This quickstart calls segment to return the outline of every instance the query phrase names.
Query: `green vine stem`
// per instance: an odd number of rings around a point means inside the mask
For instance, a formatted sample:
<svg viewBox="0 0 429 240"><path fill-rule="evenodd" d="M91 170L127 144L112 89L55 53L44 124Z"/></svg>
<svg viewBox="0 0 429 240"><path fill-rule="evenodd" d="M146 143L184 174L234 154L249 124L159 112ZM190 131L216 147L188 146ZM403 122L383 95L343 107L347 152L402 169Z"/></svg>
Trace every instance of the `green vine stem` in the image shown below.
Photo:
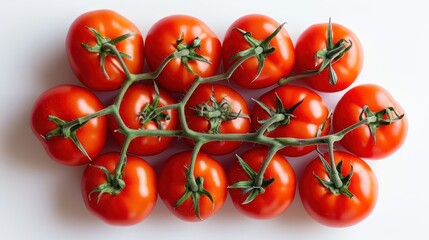
<svg viewBox="0 0 429 240"><path fill-rule="evenodd" d="M282 147L278 146L273 146L268 153L263 163L263 164L257 174L256 179L255 185L258 187L262 186L264 180L264 176L265 172L268 167L271 160L278 150Z"/></svg>
<svg viewBox="0 0 429 240"><path fill-rule="evenodd" d="M202 141L198 141L195 145L193 150L192 153L189 169L189 170L193 170L195 168L195 164L197 157L199 151L204 143ZM192 191L197 191L198 187L195 181L195 177L193 171L190 171L187 177L187 184L189 184Z"/></svg>
<svg viewBox="0 0 429 240"><path fill-rule="evenodd" d="M116 182L121 182L123 170L126 163L127 150L130 143L134 138L141 136L158 136L181 137L188 138L196 142L189 167L186 171L186 183L189 192L183 193L188 197L192 196L194 200L194 204L198 204L197 200L201 194L209 196L202 187L203 179L195 179L194 173L194 168L196 159L201 147L208 142L217 141L238 141L258 143L267 146L270 150L261 168L256 175L255 187L257 188L262 186L264 182L264 174L272 158L277 151L286 146L328 145L329 151L331 155L331 163L333 171L337 171L333 162L333 147L334 143L342 139L346 134L363 125L378 125L387 124L385 119L381 116L386 114L386 110L381 111L373 114L365 114L369 112L368 107L361 115L361 119L354 124L336 133L325 136L317 136L313 138L304 139L292 138L274 138L266 136L265 133L275 124L285 120L285 114L275 114L265 121L259 129L254 132L239 134L213 134L196 132L190 129L185 119L185 105L198 86L203 83L210 83L230 78L236 69L247 60L255 57L260 60L260 54L271 54L261 45L249 48L243 56L237 56L233 65L225 72L221 74L204 78L197 76L193 84L180 102L178 103L161 107L154 110L160 113L169 109L177 109L179 116L181 126L181 130L165 130L159 129L155 130L131 129L124 123L119 113L119 107L125 93L130 86L137 81L150 80L156 79L171 60L184 57L190 54L189 50L185 48L174 52L165 59L156 71L147 73L135 74L129 72L121 54L116 48L114 44L107 42L102 47L112 53L118 58L120 63L126 74L126 79L120 90L116 99L113 104L98 112L64 123L67 128L76 130L91 119L105 115L111 114L116 120L119 126L119 131L126 136L126 140L121 150L121 156L115 170L114 177ZM336 187L341 187L342 182L338 179L334 179ZM389 123L400 120L402 118L396 114L397 117L389 120ZM194 206L197 213L198 215L198 206ZM269 48L269 41L265 43ZM184 199L178 199L179 202Z"/></svg>

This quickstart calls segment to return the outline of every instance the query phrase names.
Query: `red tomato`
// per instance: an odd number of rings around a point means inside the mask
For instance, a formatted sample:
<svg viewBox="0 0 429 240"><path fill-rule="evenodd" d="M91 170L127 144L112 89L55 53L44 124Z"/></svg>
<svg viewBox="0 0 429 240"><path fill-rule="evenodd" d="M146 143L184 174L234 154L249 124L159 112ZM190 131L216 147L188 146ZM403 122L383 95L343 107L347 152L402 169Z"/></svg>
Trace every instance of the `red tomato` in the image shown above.
<svg viewBox="0 0 429 240"><path fill-rule="evenodd" d="M146 42L146 49L147 53L146 58L150 69L154 72L169 55L182 48L188 48L191 52L189 56L175 59L170 61L156 80L163 87L171 91L185 93L190 87L197 76L205 77L214 75L217 71L219 67L221 58L221 44L215 33L203 22L195 17L184 15L173 15L161 19L152 26L147 33ZM195 42L195 38L198 38L199 42Z"/></svg>
<svg viewBox="0 0 429 240"><path fill-rule="evenodd" d="M334 154L335 163L337 164L343 160L341 175L346 177L351 170L351 166L353 166L353 172L348 190L355 195L351 198L343 194L335 194L331 192L319 182L315 175L326 181L329 181L329 176L319 157L316 158L307 165L302 174L299 184L299 190L303 206L311 217L320 223L328 226L337 227L347 227L358 223L367 217L372 211L376 204L378 193L378 183L375 175L369 166L360 158L345 152L335 151ZM329 163L329 154L325 154L324 157Z"/></svg>
<svg viewBox="0 0 429 240"><path fill-rule="evenodd" d="M42 143L46 151L52 159L62 164L71 166L82 165L88 163L90 159L82 153L70 138L66 138L63 136L55 136L48 139L47 134L58 127L57 124L49 120L49 116L54 116L65 121L71 121L84 116L94 113L103 109L103 105L97 97L93 93L86 89L78 86L68 85L61 85L50 89L44 92L36 101L33 107L31 122L32 130ZM85 150L89 157L96 158L103 148L106 140L107 122L105 117L98 117L90 120L75 132L77 139Z"/></svg>
<svg viewBox="0 0 429 240"><path fill-rule="evenodd" d="M293 169L285 157L279 154L275 154L268 166L263 178L266 180L275 179L272 183L265 188L265 192L257 196L254 200L247 204L243 204L249 194L250 193L243 194L242 189L236 188L229 188L229 192L235 207L241 212L251 217L259 219L267 219L276 217L285 211L290 205L294 198L296 190L296 177ZM260 169L269 150L263 149L251 149L241 155L241 158L257 173ZM243 169L239 162L235 161L228 171L228 185L230 186L237 182L250 180L249 176Z"/></svg>
<svg viewBox="0 0 429 240"><path fill-rule="evenodd" d="M192 152L187 150L186 152L176 153L167 160L162 167L159 174L159 183L158 187L160 196L167 207L174 215L183 220L190 221L199 221L196 215L193 199L190 197L178 207L174 207L176 203L186 191L186 180L185 167L189 169ZM199 206L201 219L207 219L218 211L224 204L227 194L226 173L219 163L208 155L203 153L199 153L196 159L194 173L195 178L203 177L203 188L210 193L213 199L213 204L207 196L201 195Z"/></svg>
<svg viewBox="0 0 429 240"><path fill-rule="evenodd" d="M285 121L280 122L274 125L275 129L269 129L265 135L276 138L283 137L290 137L303 139L316 137L318 129L326 120L329 112L322 98L316 93L306 88L292 85L286 85L280 86L262 95L258 100L271 110L271 114L257 103L255 105L251 115L251 121L253 129L257 130L262 126L261 122L268 119L277 113L283 113L286 117ZM300 146L296 147L286 147L281 150L282 154L295 157L304 155L314 150L315 146ZM330 127L329 120L323 130L321 135L325 135L329 133ZM283 105L283 109L279 108L277 97ZM292 113L292 117L287 117ZM299 105L294 108L298 103Z"/></svg>
<svg viewBox="0 0 429 240"><path fill-rule="evenodd" d="M245 99L237 92L228 86L217 84L202 84L197 88L188 101L185 106L185 111L186 121L190 129L199 132L217 134L246 133L250 131L250 120L248 116L249 112ZM241 142L233 141L213 141L202 146L203 151L210 154L223 155L231 152L240 146Z"/></svg>
<svg viewBox="0 0 429 240"><path fill-rule="evenodd" d="M155 107L156 93L153 84L144 84L138 83L133 85L128 89L123 98L119 109L119 113L126 126L132 129L165 130L175 130L179 128L179 120L177 111L172 109L166 111L154 118L150 117L151 112L157 108L176 103L175 99L168 93L162 89L159 89L158 103ZM170 137L146 136L141 136L132 140L129 146L128 152L137 155L155 155L165 150L171 143L174 138ZM119 129L119 125L113 116L109 116L109 127L118 145L122 146L125 140L125 134L115 131Z"/></svg>
<svg viewBox="0 0 429 240"><path fill-rule="evenodd" d="M94 160L91 164L87 166L83 174L81 185L83 199L88 210L107 223L114 225L131 225L139 223L147 217L155 206L157 199L157 191L156 174L153 168L143 159L127 155L127 159L123 174L123 180L126 186L117 194L104 193L100 195L100 192L93 192L95 188L108 182L104 171L99 167L103 167L113 175L120 157L120 153L106 153Z"/></svg>
<svg viewBox="0 0 429 240"><path fill-rule="evenodd" d="M270 46L276 50L266 56L265 60L262 71L259 76L255 80L258 70L258 61L256 57L247 60L237 69L230 78L236 83L242 87L250 89L262 88L270 86L274 84L281 78L289 74L293 68L295 57L293 44L287 31L283 27L280 32L270 41ZM224 38L222 52L223 65L226 72L236 61L232 61L235 54L236 54L252 47L244 38L242 34L235 29L238 28L246 32L250 32L253 38L259 41L263 41L273 33L280 25L280 24L268 16L256 14L250 14L242 17L235 21L228 29Z"/></svg>
<svg viewBox="0 0 429 240"><path fill-rule="evenodd" d="M364 57L363 53L363 49L357 36L349 29L339 24L332 23L333 43L335 45L342 39L352 42L352 46L341 58L332 60L332 67L337 77L337 81L335 85L330 84L330 76L329 67L314 76L302 79L308 86L319 91L328 92L335 92L343 90L350 86L357 78L363 66ZM315 65L315 61L316 55L319 50L327 49L327 43L328 23L319 23L311 26L304 31L297 40L295 48L296 60L295 66L297 74L302 74L311 71L315 71L319 69L323 59L318 59Z"/></svg>
<svg viewBox="0 0 429 240"><path fill-rule="evenodd" d="M392 123L388 125L383 125L376 128L375 133L375 143L368 125L363 125L347 134L340 142L346 149L360 157L376 159L384 158L394 153L402 144L405 141L408 129L408 121L405 115L401 120ZM359 121L359 117L365 105L373 112L377 112L390 107L394 107L400 116L404 111L394 98L383 88L377 85L371 84L365 84L350 89L339 101L335 109L333 117L333 127L334 131L339 131ZM389 117L385 113L382 118L386 119ZM395 117L393 113L391 114Z"/></svg>
<svg viewBox="0 0 429 240"><path fill-rule="evenodd" d="M143 70L144 60L144 45L142 36L138 28L130 21L116 12L109 10L95 10L83 14L76 19L71 25L66 38L66 49L70 65L77 78L84 84L91 89L104 91L109 90L114 90L120 88L125 79L125 73L118 60L111 52L107 53L104 64L100 64L100 60L103 54L88 51L81 45L92 46L97 46L97 39L93 32L88 27L94 29L99 32L102 36L112 40L130 32L135 34L115 44L118 51L129 56L123 58L126 65L131 73L138 73ZM100 65L104 66L106 73L104 73Z"/></svg>

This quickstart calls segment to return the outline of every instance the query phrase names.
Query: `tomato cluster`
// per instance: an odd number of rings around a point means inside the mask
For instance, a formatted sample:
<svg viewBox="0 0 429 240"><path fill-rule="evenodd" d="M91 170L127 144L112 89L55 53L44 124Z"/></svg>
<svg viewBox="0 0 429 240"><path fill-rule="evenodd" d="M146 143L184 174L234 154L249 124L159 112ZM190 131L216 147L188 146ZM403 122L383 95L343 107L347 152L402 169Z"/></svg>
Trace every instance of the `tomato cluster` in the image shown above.
<svg viewBox="0 0 429 240"><path fill-rule="evenodd" d="M129 225L138 223L150 214L159 196L175 216L188 221L197 221L205 219L216 213L223 205L229 192L235 207L247 216L260 219L273 218L284 212L291 204L298 189L304 207L310 216L320 223L330 226L349 226L357 223L369 215L376 204L378 191L377 180L369 165L363 159L380 159L391 155L402 145L407 133L407 119L402 108L383 87L371 84L360 85L348 90L340 100L331 115L319 92L335 92L346 89L356 80L363 66L363 50L358 38L352 31L339 24L329 22L314 25L305 30L294 45L284 25L265 15L253 14L241 17L229 27L222 42L210 28L199 19L184 15L173 15L161 19L150 28L145 39L135 24L112 10L96 10L81 15L72 24L67 35L66 49L71 69L85 87L69 85L55 87L44 92L36 101L33 109L31 123L33 131L53 159L62 164L73 166L86 165L81 182L82 194L86 207L106 222L116 225ZM175 154L165 161L158 172L140 156L156 155L166 150L175 138L183 139L189 144L189 150ZM216 160L216 156L234 152L243 142L253 142L255 147L244 152L226 169ZM286 158L303 156L316 150L319 156L309 162L301 176L297 176ZM237 89L268 89L256 99L253 109L249 109L248 102ZM109 91L119 89L115 98L103 104L96 95L98 91ZM120 150L104 153L105 142L111 135ZM348 152L333 150L340 143ZM223 84L216 81L230 79L235 84ZM322 152L318 145L328 145L328 152ZM142 74L145 60L150 71ZM295 80L301 81L307 85L290 83Z"/></svg>

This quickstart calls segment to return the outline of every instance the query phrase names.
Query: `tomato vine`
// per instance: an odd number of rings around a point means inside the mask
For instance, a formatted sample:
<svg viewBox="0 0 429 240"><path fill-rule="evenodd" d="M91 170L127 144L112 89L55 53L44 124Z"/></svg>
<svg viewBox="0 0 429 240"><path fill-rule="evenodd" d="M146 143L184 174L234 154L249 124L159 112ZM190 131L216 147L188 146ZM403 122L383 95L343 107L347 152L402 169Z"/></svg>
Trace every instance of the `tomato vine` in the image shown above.
<svg viewBox="0 0 429 240"><path fill-rule="evenodd" d="M174 108L178 109L182 130L136 130L128 128L123 122L118 112L120 103L123 96L131 84L140 81L154 79L161 73L164 66L170 61L175 58L182 58L187 56L192 53L189 49L185 48L178 50L167 57L157 71L149 73L145 73L136 75L129 72L126 65L122 59L122 54L116 49L115 45L108 42L102 43L102 48L110 50L119 60L126 73L126 79L114 104L96 113L75 120L67 124L71 127L75 127L88 120L97 117L108 114L112 114L118 122L120 126L120 131L127 136L126 140L122 148L121 157L116 169L114 178L121 178L123 168L126 163L126 155L129 144L133 138L140 136L168 136L185 137L195 140L197 143L194 148L190 167L187 173L187 181L192 191L198 191L198 185L193 174L193 164L202 145L208 142L215 141L239 141L256 142L264 145L268 145L271 149L264 162L264 165L257 174L257 180L254 187L259 189L263 184L265 170L274 154L283 147L288 146L318 145L323 144L328 145L329 152L333 153L333 146L334 142L340 141L344 135L362 125L385 124L386 121L379 117L378 118L373 115L368 117L362 117L362 120L351 126L339 132L326 136L307 139L285 138L271 138L263 135L272 125L285 120L286 116L282 113L277 113L272 116L261 126L259 130L253 133L239 134L225 134L199 133L190 129L185 120L185 111L184 106L195 90L200 84L214 82L229 78L235 70L246 60L253 57L258 57L259 61L263 61L264 55L269 54L261 45L257 46L252 46L245 54L237 55L238 60L229 70L222 74L205 78L197 77L195 81L180 103L179 103L154 110L159 114L168 109ZM343 185L336 170L336 166L331 166L333 171L335 187L339 188ZM400 120L402 116L398 116L390 119L390 122ZM383 110L378 115L386 112L388 110ZM245 32L242 36L248 36ZM284 27L281 24L279 28ZM269 45L264 42L264 45Z"/></svg>
<svg viewBox="0 0 429 240"><path fill-rule="evenodd" d="M205 77L197 76L180 102L159 107L159 92L155 82L153 84L157 95L153 104L147 105L139 117L146 121L156 120L158 129L133 129L127 126L120 114L121 104L127 91L134 83L142 81L150 81L159 77L169 62L175 59L180 59L188 71L194 74L187 62L193 60L209 63L204 57L195 52L201 42L197 36L191 45L187 45L180 36L177 42L178 48L163 60L154 72L132 74L123 58L129 58L129 56L118 50L115 44L133 36L133 33L127 33L111 40L90 26L86 26L94 35L96 46L90 46L85 43L80 46L92 53L100 55L100 67L105 76L109 76L104 66L107 56L116 58L124 72L125 78L114 102L103 109L82 117L69 121L51 115L49 119L57 126L43 137L48 141L55 136L61 136L70 139L83 154L89 158L88 154L76 136L76 131L92 119L108 115L112 115L119 127L117 131L125 136L118 161L112 173L106 167L94 165L92 166L102 170L106 177L107 181L95 187L89 194L98 193L98 200L105 194L117 195L121 193L127 186L124 180L124 170L127 163L127 154L129 146L133 139L144 136L169 137L182 137L192 140L194 144L189 165L176 171L185 171L186 181L184 190L180 198L176 200L175 208L192 198L196 217L201 220L199 202L202 197L208 197L214 206L212 194L203 187L205 179L194 175L196 161L203 145L210 142L223 141L254 142L269 147L260 169L256 170L252 169L245 161L238 156L240 165L251 180L232 183L229 188L238 188L249 195L242 204L248 204L264 193L266 188L276 180L273 178L265 179L265 173L277 152L286 147L293 147L327 145L329 161L324 158L322 153L317 149L324 166L329 176L329 181L315 175L318 181L333 193L343 194L350 198L354 197L353 193L347 189L353 176L353 166L346 176L341 173L342 162L336 164L334 156L334 143L341 141L347 134L365 125L369 128L375 141L375 132L379 126L387 125L401 120L405 115L397 113L396 109L392 106L376 111L364 105L357 122L329 135L321 134L331 117L330 113L323 123L318 126L317 134L310 138L280 137L271 137L266 134L281 125L288 124L294 116L294 110L305 100L303 99L288 109L284 107L281 100L277 95L276 102L276 109L271 109L262 102L254 101L268 113L269 118L258 121L261 125L255 131L246 133L220 133L219 128L221 122L241 117L250 117L238 111L232 111L226 100L216 101L213 94L211 100L197 110L201 115L210 114L209 109L215 110L221 119L210 120L211 128L208 133L203 133L192 130L186 121L185 108L187 103L200 85L229 79L238 68L249 59L256 58L257 62L257 69L254 80L261 74L265 59L276 50L269 43L282 29L285 24L281 24L266 38L257 40L252 37L251 33L241 29L236 29L249 44L249 48L234 55L232 65L221 74ZM318 57L323 58L323 62L318 69L295 77L282 79L279 84L284 84L299 77L313 76L328 68L331 84L336 84L337 77L332 67L353 45L345 39L334 44L332 38L332 28L329 22L327 49L317 53ZM168 118L165 112L172 109L177 111L180 123L180 130L167 130L162 128L161 122Z"/></svg>

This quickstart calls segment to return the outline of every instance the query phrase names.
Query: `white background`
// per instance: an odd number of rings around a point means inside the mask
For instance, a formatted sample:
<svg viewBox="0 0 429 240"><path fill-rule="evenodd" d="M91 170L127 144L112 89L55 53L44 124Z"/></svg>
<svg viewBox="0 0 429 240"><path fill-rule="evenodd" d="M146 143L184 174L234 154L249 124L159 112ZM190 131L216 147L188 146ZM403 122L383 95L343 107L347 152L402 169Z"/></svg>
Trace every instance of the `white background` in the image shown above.
<svg viewBox="0 0 429 240"><path fill-rule="evenodd" d="M427 107L427 76L423 71L423 64L428 62L428 15L423 1L269 1L234 1L230 0L204 1L93 1L78 0L67 3L56 1L16 1L3 2L0 11L1 32L0 43L0 110L0 233L4 239L169 239L226 239L238 236L242 239L254 239L266 237L273 239L413 239L426 233L429 213L426 175L429 167L427 156L427 138L428 130L426 122L429 118ZM77 16L87 11L101 8L107 8L117 11L134 22L144 34L155 21L167 15L181 13L193 15L207 23L222 39L227 28L236 18L249 13L264 13L281 22L287 22L286 28L294 41L304 29L314 23L325 22L330 18L350 28L359 36L365 50L365 62L363 70L355 84L376 83L385 87L400 102L409 118L409 133L403 148L387 159L370 162L379 179L379 201L374 211L366 220L352 227L341 229L324 227L308 217L297 196L289 210L274 220L262 221L250 219L238 213L228 198L225 206L217 215L201 223L189 223L176 219L160 201L150 216L143 222L131 227L116 227L107 225L86 211L80 195L80 179L83 167L64 167L50 160L31 131L29 123L30 113L34 100L47 88L66 83L79 84L69 68L65 53L64 43L68 27ZM299 177L303 166L311 157L291 160ZM334 108L336 99L343 93L331 95L322 94L330 106ZM150 158L155 166L164 159Z"/></svg>

